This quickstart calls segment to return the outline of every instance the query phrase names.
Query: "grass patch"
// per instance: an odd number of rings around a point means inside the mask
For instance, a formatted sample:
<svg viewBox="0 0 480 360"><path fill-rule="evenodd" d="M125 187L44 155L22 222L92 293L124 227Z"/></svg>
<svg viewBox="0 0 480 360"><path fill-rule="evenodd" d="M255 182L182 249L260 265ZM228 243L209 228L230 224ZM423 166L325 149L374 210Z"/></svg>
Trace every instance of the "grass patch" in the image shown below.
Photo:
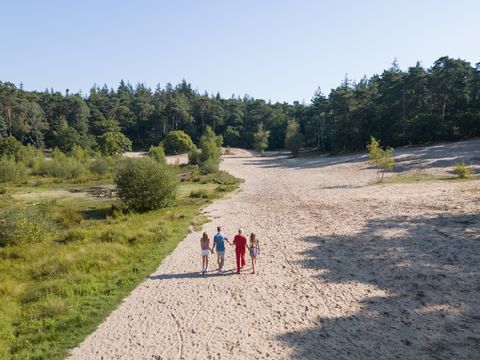
<svg viewBox="0 0 480 360"><path fill-rule="evenodd" d="M480 178L478 177L460 178L456 176L452 175L433 175L425 171L419 170L414 170L403 173L397 174L390 176L384 178L382 182L377 182L377 181L370 183L370 185L393 184L406 184L423 182L444 181L465 181L472 180Z"/></svg>
<svg viewBox="0 0 480 360"><path fill-rule="evenodd" d="M121 301L141 281L155 270L164 257L168 255L185 236L192 226L198 230L210 220L199 212L213 198L219 197L238 186L238 179L221 191L217 190L220 185L217 180L233 180L223 173L217 176L202 177L202 181L185 181L180 184L178 204L174 207L143 213L124 213L115 198L101 198L85 196L37 199L11 198L9 193L22 194L31 191L49 193L58 189L78 188L83 190L92 184L76 184L70 183L29 185L8 188L8 195L0 195L0 210L4 211L14 206L23 206L28 213L44 215L54 225L38 242L0 247L0 359L60 359L67 355L68 350L78 345ZM195 193L206 194L209 198L189 196Z"/></svg>

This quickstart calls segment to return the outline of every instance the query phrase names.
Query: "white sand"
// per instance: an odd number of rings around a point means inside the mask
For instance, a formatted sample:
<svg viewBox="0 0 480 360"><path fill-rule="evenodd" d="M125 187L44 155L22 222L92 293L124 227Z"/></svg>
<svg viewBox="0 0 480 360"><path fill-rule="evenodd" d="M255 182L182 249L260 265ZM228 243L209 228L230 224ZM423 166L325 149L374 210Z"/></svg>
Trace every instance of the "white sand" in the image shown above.
<svg viewBox="0 0 480 360"><path fill-rule="evenodd" d="M276 157L257 158L243 151L236 151L236 155L226 157L222 168L246 180L241 191L208 207L205 211L213 220L204 227L212 236L216 225L222 225L230 237L239 226L257 233L263 247L258 263L259 274L200 275L199 233L191 233L147 280L137 287L111 315L77 348L72 351L71 359L277 359L302 358L325 359L479 359L480 352L480 181L453 182L443 181L413 184L367 185L377 174L365 161L364 155L329 158L288 159ZM478 165L480 157L480 140L427 148L404 149L398 153L399 169L424 168L440 174L461 158ZM234 252L228 248L226 269L234 270Z"/></svg>

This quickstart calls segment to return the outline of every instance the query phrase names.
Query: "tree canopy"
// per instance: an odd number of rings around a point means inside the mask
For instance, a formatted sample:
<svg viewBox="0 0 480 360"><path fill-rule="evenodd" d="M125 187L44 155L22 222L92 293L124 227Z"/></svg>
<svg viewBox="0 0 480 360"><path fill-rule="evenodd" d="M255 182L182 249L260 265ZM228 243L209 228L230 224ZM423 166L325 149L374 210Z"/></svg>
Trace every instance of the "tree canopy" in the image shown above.
<svg viewBox="0 0 480 360"><path fill-rule="evenodd" d="M8 82L0 82L0 136L13 136L24 144L70 151L76 144L85 148L100 148L106 137L105 126L113 118L118 125L118 131L131 141L134 148L147 149L164 141L171 131L184 131L197 145L209 126L214 133L223 137L225 146L253 148L255 135L260 124L269 132L268 149L284 148L289 119L297 119L299 134L303 134L305 146L331 152L363 150L372 136L381 139L385 146L398 146L436 141L465 139L480 135L480 64L473 66L464 60L441 56L430 68L425 68L419 63L402 71L396 62L380 74L354 82L346 78L327 95L317 90L309 103L273 103L247 96L223 98L218 94L200 93L184 80L178 85L158 86L153 90L142 83L134 86L122 80L117 88L93 86L87 95L55 92L51 90L29 92Z"/></svg>

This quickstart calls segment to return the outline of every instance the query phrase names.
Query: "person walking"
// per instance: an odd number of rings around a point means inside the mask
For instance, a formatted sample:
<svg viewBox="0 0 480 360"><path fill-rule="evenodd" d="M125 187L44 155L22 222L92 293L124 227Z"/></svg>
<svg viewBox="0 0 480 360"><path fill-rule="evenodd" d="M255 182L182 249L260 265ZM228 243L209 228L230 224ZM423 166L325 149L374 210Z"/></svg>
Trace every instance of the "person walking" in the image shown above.
<svg viewBox="0 0 480 360"><path fill-rule="evenodd" d="M202 273L203 275L208 272L208 258L211 251L213 251L213 248L210 248L210 240L206 232L204 232L201 239L200 240L201 249L202 261Z"/></svg>
<svg viewBox="0 0 480 360"><path fill-rule="evenodd" d="M252 274L255 274L255 270L256 260L257 258L260 254L260 246L259 242L254 233L250 233L250 243L248 246L252 262L252 270L253 268Z"/></svg>
<svg viewBox="0 0 480 360"><path fill-rule="evenodd" d="M225 241L232 245L225 234L222 233L222 230L220 226L217 227L217 232L214 236L212 249L216 251L217 255L218 271L221 275L223 273L223 269L225 257Z"/></svg>
<svg viewBox="0 0 480 360"><path fill-rule="evenodd" d="M237 269L237 273L240 273L243 268L245 264L245 255L247 244L247 240L245 236L243 234L243 229L240 228L238 231L238 234L234 237L233 244L235 246L236 258Z"/></svg>

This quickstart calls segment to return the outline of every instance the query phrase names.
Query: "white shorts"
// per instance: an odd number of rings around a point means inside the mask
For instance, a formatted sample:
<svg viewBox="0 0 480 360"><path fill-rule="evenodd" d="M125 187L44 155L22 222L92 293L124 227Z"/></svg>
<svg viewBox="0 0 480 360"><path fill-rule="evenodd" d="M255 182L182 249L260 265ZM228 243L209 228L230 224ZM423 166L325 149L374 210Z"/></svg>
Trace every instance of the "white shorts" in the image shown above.
<svg viewBox="0 0 480 360"><path fill-rule="evenodd" d="M217 253L216 251L217 255L220 259L224 259L225 255L225 251L217 251Z"/></svg>
<svg viewBox="0 0 480 360"><path fill-rule="evenodd" d="M202 248L201 252L202 256L209 256L210 254L210 250L208 249L203 250Z"/></svg>

